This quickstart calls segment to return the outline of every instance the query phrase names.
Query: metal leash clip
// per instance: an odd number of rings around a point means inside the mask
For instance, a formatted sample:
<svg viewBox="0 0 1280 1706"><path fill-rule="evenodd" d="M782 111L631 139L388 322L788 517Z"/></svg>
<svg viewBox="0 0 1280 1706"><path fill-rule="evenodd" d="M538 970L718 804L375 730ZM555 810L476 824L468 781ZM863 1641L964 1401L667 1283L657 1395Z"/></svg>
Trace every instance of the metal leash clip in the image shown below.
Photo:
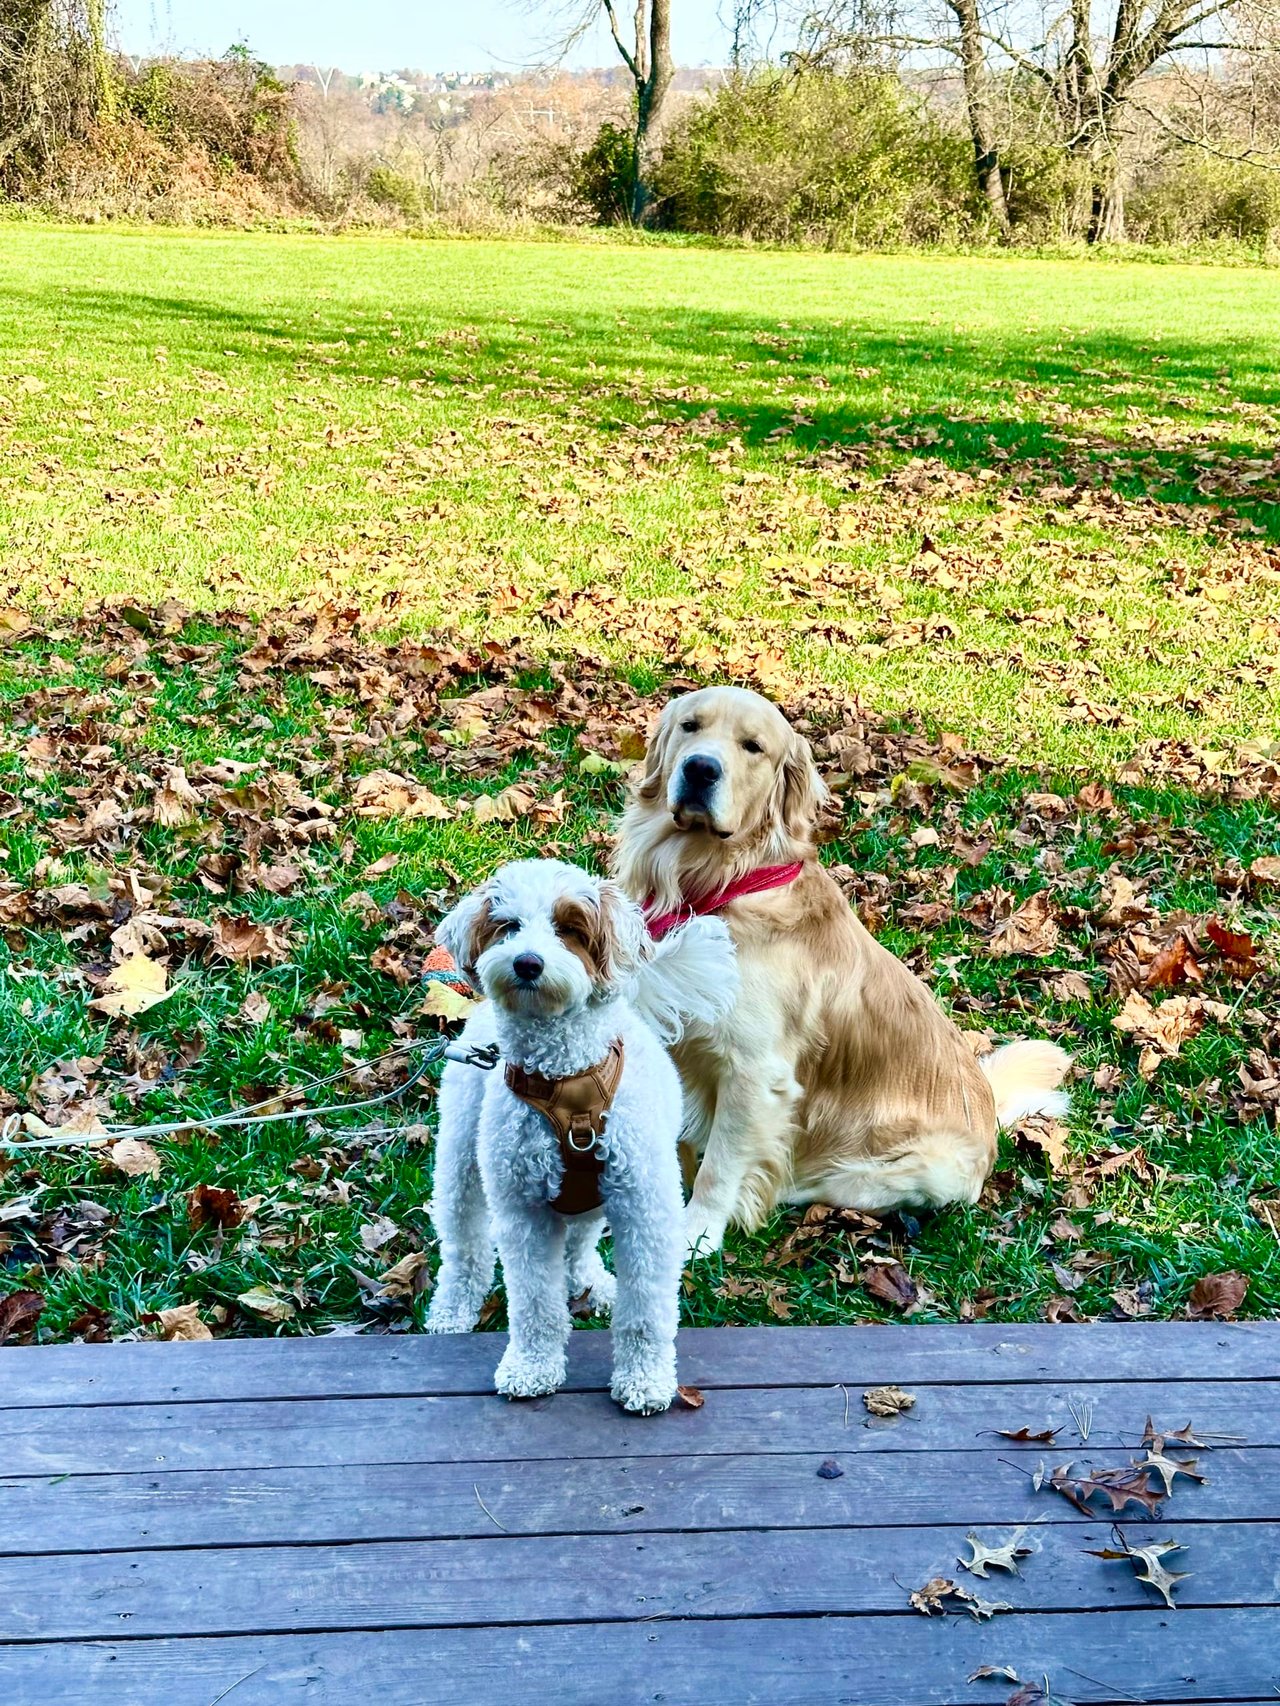
<svg viewBox="0 0 1280 1706"><path fill-rule="evenodd" d="M493 1070L499 1062L499 1050L497 1042L484 1045L474 1045L463 1048L460 1043L451 1044L444 1050L444 1058L451 1061L472 1066L484 1071Z"/></svg>

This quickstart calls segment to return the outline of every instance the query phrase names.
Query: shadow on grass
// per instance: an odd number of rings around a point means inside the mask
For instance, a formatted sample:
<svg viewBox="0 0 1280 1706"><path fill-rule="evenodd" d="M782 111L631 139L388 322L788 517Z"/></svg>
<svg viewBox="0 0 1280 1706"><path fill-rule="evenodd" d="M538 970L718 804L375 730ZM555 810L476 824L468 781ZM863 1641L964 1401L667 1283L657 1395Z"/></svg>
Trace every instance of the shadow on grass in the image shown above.
<svg viewBox="0 0 1280 1706"><path fill-rule="evenodd" d="M967 337L922 329L891 335L831 320L786 325L771 316L639 308L620 315L587 308L573 314L479 315L463 301L446 317L429 303L400 317L426 336L387 343L387 321L340 301L302 324L291 316L239 309L207 298L73 289L59 299L58 321L71 338L104 347L132 342L148 319L162 325L170 352L236 380L227 358L321 369L349 383L493 385L493 398L530 389L547 405L569 400L602 431L639 417L692 418L713 407L726 432L760 447L781 433L802 450L828 443L868 447L874 462L921 452L962 473L996 470L1025 483L1107 483L1123 494L1169 505L1226 506L1280 543L1280 469L1261 467L1257 440L1218 437L1219 422L1239 421L1238 407L1269 408L1280 402L1272 349L1263 337L1201 343L1190 337L1139 340L1117 332L1079 333L1058 340L1011 329ZM442 322L460 336L440 336Z"/></svg>

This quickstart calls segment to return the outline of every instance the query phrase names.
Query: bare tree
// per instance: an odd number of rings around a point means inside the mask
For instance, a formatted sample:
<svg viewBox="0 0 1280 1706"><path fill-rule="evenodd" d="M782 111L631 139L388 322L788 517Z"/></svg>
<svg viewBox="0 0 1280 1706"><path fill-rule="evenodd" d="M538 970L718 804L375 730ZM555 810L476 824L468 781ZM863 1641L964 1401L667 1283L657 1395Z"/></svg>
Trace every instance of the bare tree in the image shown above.
<svg viewBox="0 0 1280 1706"><path fill-rule="evenodd" d="M1038 9L1030 0L819 0L815 11L812 0L778 0L737 0L748 13L791 7L802 55L879 51L892 55L899 66L923 66L939 55L951 57L960 70L978 181L1000 229L1009 223L991 95L994 84L1020 78L1038 91L1054 118L1061 147L1077 163L1087 187L1086 234L1091 242L1124 236L1124 153L1141 87L1155 72L1177 64L1194 52L1220 56L1230 46L1232 21L1248 7L1275 13L1278 0L1058 0Z"/></svg>
<svg viewBox="0 0 1280 1706"><path fill-rule="evenodd" d="M556 46L561 55L591 29L602 15L607 21L616 48L634 85L635 133L635 164L630 213L637 224L649 223L655 209L653 182L670 108L675 69L671 43L671 0L633 0L633 10L624 27L613 0L578 0Z"/></svg>

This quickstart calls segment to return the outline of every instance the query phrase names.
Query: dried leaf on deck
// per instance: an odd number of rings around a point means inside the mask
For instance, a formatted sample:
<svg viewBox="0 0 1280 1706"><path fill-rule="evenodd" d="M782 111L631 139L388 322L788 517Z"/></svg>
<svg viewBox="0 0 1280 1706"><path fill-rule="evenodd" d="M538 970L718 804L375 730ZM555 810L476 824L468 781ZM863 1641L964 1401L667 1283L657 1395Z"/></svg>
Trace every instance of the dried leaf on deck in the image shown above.
<svg viewBox="0 0 1280 1706"><path fill-rule="evenodd" d="M1170 1609L1177 1609L1173 1596L1173 1588L1181 1581L1189 1578L1192 1572L1171 1572L1165 1568L1162 1560L1172 1553L1184 1550L1183 1544L1175 1540L1166 1540L1135 1548L1122 1548L1086 1549L1092 1555L1109 1561L1127 1559L1133 1564L1138 1580L1155 1588Z"/></svg>
<svg viewBox="0 0 1280 1706"><path fill-rule="evenodd" d="M909 1605L927 1615L952 1611L966 1611L978 1621L986 1620L999 1612L1014 1610L1009 1603L985 1601L950 1578L935 1577L909 1595Z"/></svg>
<svg viewBox="0 0 1280 1706"><path fill-rule="evenodd" d="M889 1417L909 1410L916 1404L916 1395L893 1385L866 1390L863 1394L863 1403L870 1414L879 1417Z"/></svg>
<svg viewBox="0 0 1280 1706"><path fill-rule="evenodd" d="M1033 1431L1024 1426L1016 1430L994 1430L999 1436L1015 1443L1034 1444L1052 1444L1056 1438L1057 1433L1061 1431L1060 1427L1048 1428L1038 1431Z"/></svg>
<svg viewBox="0 0 1280 1706"><path fill-rule="evenodd" d="M972 1530L966 1536L966 1544L970 1547L972 1555L969 1559L957 1558L961 1567L986 1580L989 1568L997 1568L1020 1575L1017 1560L1036 1551L1038 1547L1024 1543L1028 1528L1020 1526L1003 1542L995 1546L986 1545Z"/></svg>

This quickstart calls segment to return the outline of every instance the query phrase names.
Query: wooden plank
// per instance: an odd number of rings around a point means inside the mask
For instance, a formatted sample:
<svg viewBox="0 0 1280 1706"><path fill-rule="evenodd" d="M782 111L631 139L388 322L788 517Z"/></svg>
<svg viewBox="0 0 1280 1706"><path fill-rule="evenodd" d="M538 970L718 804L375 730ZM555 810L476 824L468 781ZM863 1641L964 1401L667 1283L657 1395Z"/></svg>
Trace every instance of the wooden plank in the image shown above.
<svg viewBox="0 0 1280 1706"><path fill-rule="evenodd" d="M1067 1387L966 1386L928 1388L910 1414L883 1421L868 1417L837 1388L769 1390L723 1388L696 1411L678 1407L656 1418L629 1417L599 1393L566 1393L516 1405L494 1397L367 1399L9 1410L0 1413L0 1460L9 1476L352 1465L362 1463L482 1462L587 1457L815 1452L846 1455L870 1451L932 1452L974 1448L993 1427L1056 1426L1064 1430L1054 1452L1070 1456L1075 1411L1092 1406L1092 1446L1136 1445L1148 1413L1171 1428L1191 1419L1197 1428L1258 1445L1280 1445L1280 1383L1184 1383L1172 1395L1166 1385L1080 1383Z"/></svg>
<svg viewBox="0 0 1280 1706"><path fill-rule="evenodd" d="M776 1617L906 1611L908 1592L938 1575L954 1576L985 1599L1036 1612L1159 1608L1162 1603L1128 1563L1100 1561L1086 1550L1115 1546L1113 1527L1105 1523L1041 1529L1030 1536L1039 1548L1017 1576L997 1574L987 1583L958 1570L957 1559L968 1556L964 1528L847 1529L509 1538L128 1553L0 1559L0 1641L103 1638L109 1636L218 1635L525 1623ZM1175 1567L1193 1572L1177 1587L1178 1609L1279 1604L1280 1524L1201 1524Z"/></svg>
<svg viewBox="0 0 1280 1706"><path fill-rule="evenodd" d="M1135 1700L1158 1706L1274 1698L1280 1675L1280 1614L1273 1610L1157 1611L1005 1617L988 1624L916 1616L644 1623L451 1630L193 1640L136 1640L5 1648L0 1657L8 1706L210 1706L226 1697L230 1706L348 1706L353 1697L386 1706L490 1706L508 1700L532 1706L768 1706L801 1699L805 1706L996 1706L1011 1690L1008 1683L967 1684L966 1677L982 1663L1009 1664L1027 1678L1048 1675L1057 1692L1083 1706Z"/></svg>
<svg viewBox="0 0 1280 1706"><path fill-rule="evenodd" d="M984 1525L1085 1521L1063 1497L1034 1490L1012 1452L1000 1446L949 1455L945 1467L931 1474L913 1453L842 1454L843 1475L833 1480L818 1477L819 1455L585 1459L511 1464L420 1464L408 1475L398 1465L349 1465L342 1470L285 1468L259 1471L100 1475L0 1481L0 1553L37 1554L203 1545L304 1543L491 1536L502 1530L514 1535L618 1533L661 1530L711 1531L733 1527L806 1528L980 1523ZM1179 1480L1176 1500L1163 1508L1181 1528L1201 1522L1264 1517L1280 1520L1280 1450L1227 1448L1200 1454L1208 1485ZM1078 1465L1129 1462L1131 1453L1084 1453Z"/></svg>
<svg viewBox="0 0 1280 1706"><path fill-rule="evenodd" d="M1120 1381L1280 1378L1280 1323L1094 1323L1085 1328L1037 1325L910 1325L845 1327L694 1329L681 1334L682 1377L705 1388L746 1385L793 1386L1000 1382L1051 1382L1092 1377ZM0 1407L353 1396L447 1395L486 1392L506 1339L498 1334L227 1341L205 1344L16 1347L0 1350ZM578 1331L571 1342L570 1389L599 1389L607 1385L609 1341L601 1332Z"/></svg>

